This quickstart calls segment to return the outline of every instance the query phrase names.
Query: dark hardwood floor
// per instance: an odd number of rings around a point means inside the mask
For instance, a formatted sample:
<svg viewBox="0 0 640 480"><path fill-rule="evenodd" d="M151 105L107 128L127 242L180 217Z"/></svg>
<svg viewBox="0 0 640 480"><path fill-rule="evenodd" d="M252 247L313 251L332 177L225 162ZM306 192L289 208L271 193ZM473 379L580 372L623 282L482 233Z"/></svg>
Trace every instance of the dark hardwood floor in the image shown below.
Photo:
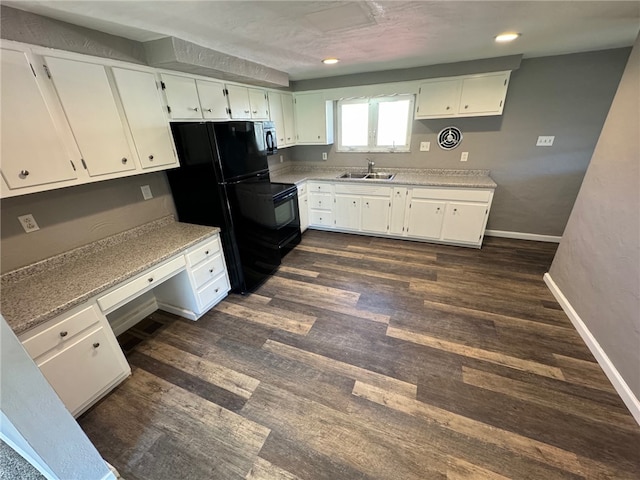
<svg viewBox="0 0 640 480"><path fill-rule="evenodd" d="M117 468L125 480L264 479L344 480L361 479L640 479L640 429L541 279L553 260L556 245L488 237L480 250L313 231L309 231L274 276L251 296L232 295L195 323L159 311L120 337L134 374L78 420L105 459Z"/></svg>

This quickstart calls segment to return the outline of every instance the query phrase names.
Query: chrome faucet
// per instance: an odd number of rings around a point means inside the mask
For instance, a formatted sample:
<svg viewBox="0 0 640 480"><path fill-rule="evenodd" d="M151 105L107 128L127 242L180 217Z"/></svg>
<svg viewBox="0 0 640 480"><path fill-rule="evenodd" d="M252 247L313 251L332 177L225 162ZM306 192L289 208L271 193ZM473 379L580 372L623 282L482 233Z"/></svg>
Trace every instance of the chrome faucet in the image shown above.
<svg viewBox="0 0 640 480"><path fill-rule="evenodd" d="M367 172L370 173L374 173L374 169L375 163L369 158L367 158L368 164L368 168Z"/></svg>

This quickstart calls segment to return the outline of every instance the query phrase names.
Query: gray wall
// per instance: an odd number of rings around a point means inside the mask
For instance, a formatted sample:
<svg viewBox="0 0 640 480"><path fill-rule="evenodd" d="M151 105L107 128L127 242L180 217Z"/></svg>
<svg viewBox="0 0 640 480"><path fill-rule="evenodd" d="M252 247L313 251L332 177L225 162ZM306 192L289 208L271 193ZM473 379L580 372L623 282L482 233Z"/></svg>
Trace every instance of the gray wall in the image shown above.
<svg viewBox="0 0 640 480"><path fill-rule="evenodd" d="M640 37L638 37L602 131L561 242L550 270L551 276L615 366L637 398L640 398L640 140Z"/></svg>
<svg viewBox="0 0 640 480"><path fill-rule="evenodd" d="M411 153L373 154L335 153L335 146L294 146L293 160L323 166L365 166L367 157L373 157L378 167L491 169L491 175L498 185L488 223L488 229L558 236L562 234L629 54L629 48L521 60L520 69L513 71L503 114L499 117L483 117L440 120L422 120L413 122ZM463 132L463 142L456 150L445 152L436 145L436 135L443 127L457 125ZM553 147L535 147L537 135L556 135ZM431 141L431 152L419 152L420 141ZM462 150L470 153L466 164L459 161ZM329 152L328 161L321 161L321 153ZM326 87L334 86L331 79L326 79ZM322 88L322 83L314 82L314 88ZM371 74L371 81L375 82L378 74ZM398 75L395 81L406 80ZM360 76L355 76L354 81L360 80Z"/></svg>
<svg viewBox="0 0 640 480"><path fill-rule="evenodd" d="M158 172L26 195L2 200L0 215L1 269L3 273L48 257L135 227L176 212L166 176L163 172ZM19 223L17 216L32 213L41 230L26 234ZM144 200L140 189L141 185L149 185L154 196L151 200Z"/></svg>

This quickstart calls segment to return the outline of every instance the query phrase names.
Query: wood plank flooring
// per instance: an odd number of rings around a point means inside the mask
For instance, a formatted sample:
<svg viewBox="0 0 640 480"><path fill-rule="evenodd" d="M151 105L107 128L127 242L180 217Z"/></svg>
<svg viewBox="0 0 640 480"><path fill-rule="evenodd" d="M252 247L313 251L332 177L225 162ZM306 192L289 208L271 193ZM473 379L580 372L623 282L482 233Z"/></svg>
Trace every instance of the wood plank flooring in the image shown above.
<svg viewBox="0 0 640 480"><path fill-rule="evenodd" d="M309 231L272 278L250 296L232 295L195 323L158 311L119 338L134 374L78 420L105 459L117 468L125 480L201 479L298 480L640 479L640 429L542 281L557 247L552 244L492 238L479 250L323 232Z"/></svg>

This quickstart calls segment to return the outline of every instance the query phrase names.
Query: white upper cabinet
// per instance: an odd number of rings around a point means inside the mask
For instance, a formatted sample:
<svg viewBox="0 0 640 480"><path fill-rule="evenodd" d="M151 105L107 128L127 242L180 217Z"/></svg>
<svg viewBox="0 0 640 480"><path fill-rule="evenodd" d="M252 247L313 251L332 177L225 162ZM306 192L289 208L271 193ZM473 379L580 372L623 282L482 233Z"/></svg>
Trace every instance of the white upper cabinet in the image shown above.
<svg viewBox="0 0 640 480"><path fill-rule="evenodd" d="M178 164L176 155L173 146L167 117L164 112L162 99L157 87L154 73L118 68L112 68L119 94L134 141L142 168L150 168Z"/></svg>
<svg viewBox="0 0 640 480"><path fill-rule="evenodd" d="M484 115L501 114L502 112L507 90L509 77L509 72L502 72L502 73L483 75L466 78L462 81L462 88L459 111L462 113L470 115Z"/></svg>
<svg viewBox="0 0 640 480"><path fill-rule="evenodd" d="M323 92L317 92L313 93L302 93L294 95L297 144L307 144L324 145L333 143L333 102L325 100Z"/></svg>
<svg viewBox="0 0 640 480"><path fill-rule="evenodd" d="M226 87L228 94L229 105L232 119L265 120L269 120L269 110L266 91L262 89L252 88L236 85L231 85L227 84Z"/></svg>
<svg viewBox="0 0 640 480"><path fill-rule="evenodd" d="M196 81L198 96L199 96L203 118L209 120L228 120L230 117L226 92L224 83L211 81L198 79Z"/></svg>
<svg viewBox="0 0 640 480"><path fill-rule="evenodd" d="M281 93L270 91L268 94L268 98L270 114L270 118L274 123L276 129L277 141L278 147L284 147L286 138L285 133L284 113L282 104Z"/></svg>
<svg viewBox="0 0 640 480"><path fill-rule="evenodd" d="M494 73L441 78L426 81L420 84L416 104L415 119L421 119L501 115L503 111L510 75L510 71Z"/></svg>
<svg viewBox="0 0 640 480"><path fill-rule="evenodd" d="M169 114L171 119L203 119L195 79L176 75L163 74L161 76L163 87L167 100Z"/></svg>
<svg viewBox="0 0 640 480"><path fill-rule="evenodd" d="M296 141L294 111L293 95L285 92L276 92L270 91L268 94L268 101L271 120L274 122L277 135L278 147L280 148L295 145Z"/></svg>
<svg viewBox="0 0 640 480"><path fill-rule="evenodd" d="M79 148L90 177L128 171L136 169L132 151L125 130L104 66L100 65L53 57L45 57L52 79Z"/></svg>
<svg viewBox="0 0 640 480"><path fill-rule="evenodd" d="M0 57L1 61L1 143L2 175L10 190L77 179L77 174L60 131L61 126L54 116L51 104L53 100L45 96L45 91L29 60L24 52L2 48ZM3 191L1 196L8 196L9 191Z"/></svg>
<svg viewBox="0 0 640 480"><path fill-rule="evenodd" d="M284 146L288 146L295 145L296 141L296 129L294 107L294 102L293 95L289 93L282 93L281 96L283 116L284 118L284 129L285 141Z"/></svg>

